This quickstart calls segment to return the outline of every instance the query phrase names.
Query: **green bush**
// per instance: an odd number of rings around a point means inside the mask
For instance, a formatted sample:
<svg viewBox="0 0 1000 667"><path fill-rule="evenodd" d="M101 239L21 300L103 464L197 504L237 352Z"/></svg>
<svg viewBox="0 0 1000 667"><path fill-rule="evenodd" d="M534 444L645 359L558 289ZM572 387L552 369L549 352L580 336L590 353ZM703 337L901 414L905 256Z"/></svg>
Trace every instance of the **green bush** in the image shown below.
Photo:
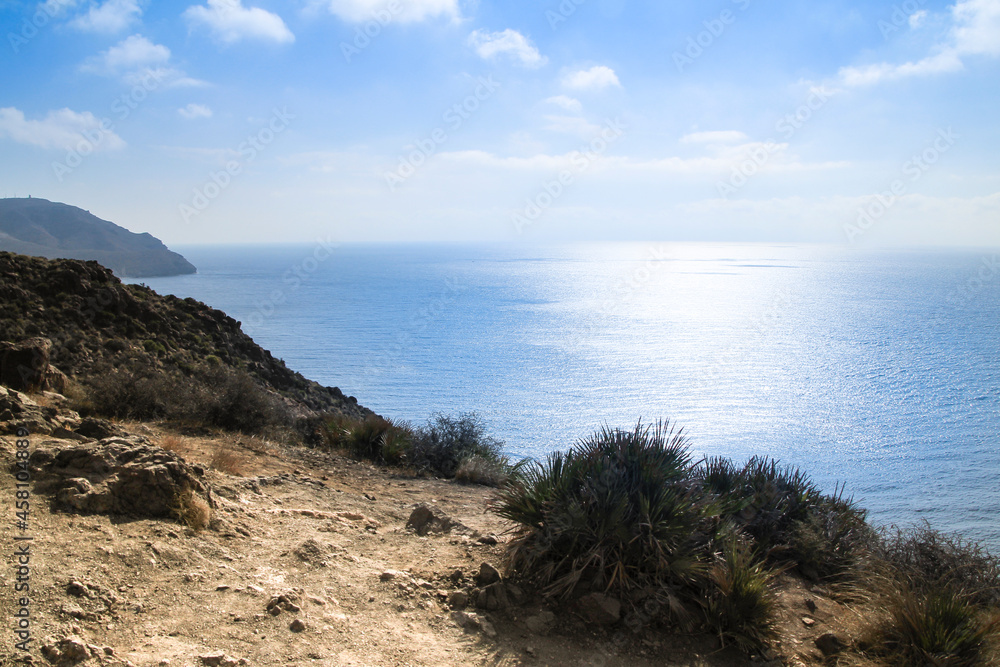
<svg viewBox="0 0 1000 667"><path fill-rule="evenodd" d="M996 664L984 659L988 640L996 635L998 626L997 616L981 613L976 606L948 587L941 587L928 592L906 589L891 596L886 619L872 629L862 643L871 654L888 659L894 665L929 665L955 667L970 667L983 664Z"/></svg>
<svg viewBox="0 0 1000 667"><path fill-rule="evenodd" d="M763 651L771 640L777 636L776 613L777 604L773 586L776 574L757 558L749 545L734 535L725 541L722 555L709 571L710 585L705 606L709 626L720 638L723 644L733 643L745 652L750 653Z"/></svg>
<svg viewBox="0 0 1000 667"><path fill-rule="evenodd" d="M582 590L597 589L612 591L626 598L631 590L648 589L670 608L677 589L703 578L709 545L715 535L717 506L706 499L699 486L690 481L691 463L684 436L662 421L650 426L640 423L631 431L605 428L565 453L552 453L544 463L528 463L515 478L502 487L492 508L497 514L515 523L515 539L508 544L509 570L538 584L549 595L569 596Z"/></svg>
<svg viewBox="0 0 1000 667"><path fill-rule="evenodd" d="M95 371L87 381L86 397L81 403L86 412L121 419L169 419L252 434L291 426L294 420L289 409L279 397L265 389L247 373L226 367L194 367L190 377L174 371L166 371L139 360L116 367L103 367Z"/></svg>
<svg viewBox="0 0 1000 667"><path fill-rule="evenodd" d="M977 544L964 541L959 537L945 535L926 526L908 531L896 530L882 536L877 548L877 557L890 566L896 579L919 591L927 592L947 588L980 606L1000 606L1000 560Z"/></svg>
<svg viewBox="0 0 1000 667"><path fill-rule="evenodd" d="M501 460L503 443L487 435L481 418L476 413L464 413L455 418L439 414L434 417L424 426L415 431L410 454L410 463L419 468L447 477L454 477L461 463L469 457L477 456L487 460L496 461Z"/></svg>

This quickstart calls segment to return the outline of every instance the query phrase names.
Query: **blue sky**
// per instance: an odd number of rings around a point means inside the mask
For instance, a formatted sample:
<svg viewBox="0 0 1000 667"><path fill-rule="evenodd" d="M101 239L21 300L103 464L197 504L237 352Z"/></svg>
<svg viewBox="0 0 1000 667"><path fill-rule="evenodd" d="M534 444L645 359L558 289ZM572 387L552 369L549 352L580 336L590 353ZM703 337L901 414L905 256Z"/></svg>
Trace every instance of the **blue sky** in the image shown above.
<svg viewBox="0 0 1000 667"><path fill-rule="evenodd" d="M854 245L1000 246L1000 0L873 2L752 0L676 3L630 0L552 0L540 3L445 0L207 0L201 4L134 0L50 0L40 3L0 0L0 196L37 196L77 205L136 231L148 231L170 243L360 241L714 240L848 243Z"/></svg>

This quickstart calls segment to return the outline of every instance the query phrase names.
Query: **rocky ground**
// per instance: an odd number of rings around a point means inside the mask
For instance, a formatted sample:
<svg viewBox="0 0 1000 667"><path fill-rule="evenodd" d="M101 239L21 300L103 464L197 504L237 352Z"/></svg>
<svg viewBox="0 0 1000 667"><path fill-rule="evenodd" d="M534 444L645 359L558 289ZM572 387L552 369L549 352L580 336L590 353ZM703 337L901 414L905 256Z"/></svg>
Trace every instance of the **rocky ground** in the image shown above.
<svg viewBox="0 0 1000 667"><path fill-rule="evenodd" d="M25 395L0 389L0 497L5 513L1 537L6 554L12 554L15 536L32 536L30 567L31 652L17 651L10 618L16 605L14 560L5 558L0 601L6 619L0 649L0 666L30 657L35 664L197 665L740 665L753 663L707 636L667 635L644 626L600 594L570 606L556 607L532 591L500 579L505 526L486 510L491 490L376 467L335 455L239 436L184 431L162 424L114 423L82 419L65 408L58 394ZM785 575L780 582L781 641L765 664L822 664L851 640L856 612L832 600L826 591ZM27 531L14 525L16 428L31 424L30 465L34 485ZM211 515L209 526L197 531L176 521L179 498Z"/></svg>

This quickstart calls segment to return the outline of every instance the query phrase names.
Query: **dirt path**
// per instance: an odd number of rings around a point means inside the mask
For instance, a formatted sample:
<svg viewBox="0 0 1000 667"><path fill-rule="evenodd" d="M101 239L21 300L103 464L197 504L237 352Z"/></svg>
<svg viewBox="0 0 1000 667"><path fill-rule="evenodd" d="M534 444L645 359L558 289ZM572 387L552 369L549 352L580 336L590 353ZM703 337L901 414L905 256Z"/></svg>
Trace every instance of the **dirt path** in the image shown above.
<svg viewBox="0 0 1000 667"><path fill-rule="evenodd" d="M482 563L500 564L502 545L491 543L504 527L485 509L490 490L441 480L415 478L336 456L235 438L187 437L150 425L128 425L193 462L244 473L241 477L207 469L206 476L218 504L212 529L196 532L169 521L124 519L50 511L43 497L36 497L29 530L34 538L31 572L35 664L46 664L41 647L57 647L65 664L200 665L636 665L748 665L732 650L719 651L713 638L631 634L620 624L612 630L595 629L571 611L551 609L527 590L518 606L492 611L478 610L473 602L478 591L476 576ZM815 614L817 627L802 626L800 605L808 590L786 586L784 620L787 651L805 662L820 657L810 641L838 611L828 599ZM421 502L468 527L421 537L405 527L411 512ZM12 438L1 438L5 471L0 487L3 502L13 504ZM0 600L5 609L14 607L14 570L5 566ZM11 632L4 631L0 664L7 664L15 654ZM3 543L12 544L12 524L4 519ZM75 654L86 654L86 662L69 659Z"/></svg>

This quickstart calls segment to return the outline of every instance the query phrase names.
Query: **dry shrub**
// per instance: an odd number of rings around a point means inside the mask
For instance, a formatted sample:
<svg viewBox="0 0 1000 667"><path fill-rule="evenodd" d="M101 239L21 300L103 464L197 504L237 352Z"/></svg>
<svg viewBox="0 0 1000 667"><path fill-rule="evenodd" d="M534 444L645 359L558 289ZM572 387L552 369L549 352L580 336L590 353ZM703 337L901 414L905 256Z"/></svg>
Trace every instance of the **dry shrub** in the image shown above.
<svg viewBox="0 0 1000 667"><path fill-rule="evenodd" d="M158 445L163 449L182 455L186 452L187 449L180 437L170 434L172 435L167 435L161 438Z"/></svg>
<svg viewBox="0 0 1000 667"><path fill-rule="evenodd" d="M191 528L196 531L203 530L209 526L211 519L211 510L207 502L200 496L194 493L189 489L176 493L171 509L174 517L178 522Z"/></svg>
<svg viewBox="0 0 1000 667"><path fill-rule="evenodd" d="M245 462L243 456L236 450L228 446L220 444L215 448L209 465L214 469L220 472L235 476L244 476L244 466Z"/></svg>

